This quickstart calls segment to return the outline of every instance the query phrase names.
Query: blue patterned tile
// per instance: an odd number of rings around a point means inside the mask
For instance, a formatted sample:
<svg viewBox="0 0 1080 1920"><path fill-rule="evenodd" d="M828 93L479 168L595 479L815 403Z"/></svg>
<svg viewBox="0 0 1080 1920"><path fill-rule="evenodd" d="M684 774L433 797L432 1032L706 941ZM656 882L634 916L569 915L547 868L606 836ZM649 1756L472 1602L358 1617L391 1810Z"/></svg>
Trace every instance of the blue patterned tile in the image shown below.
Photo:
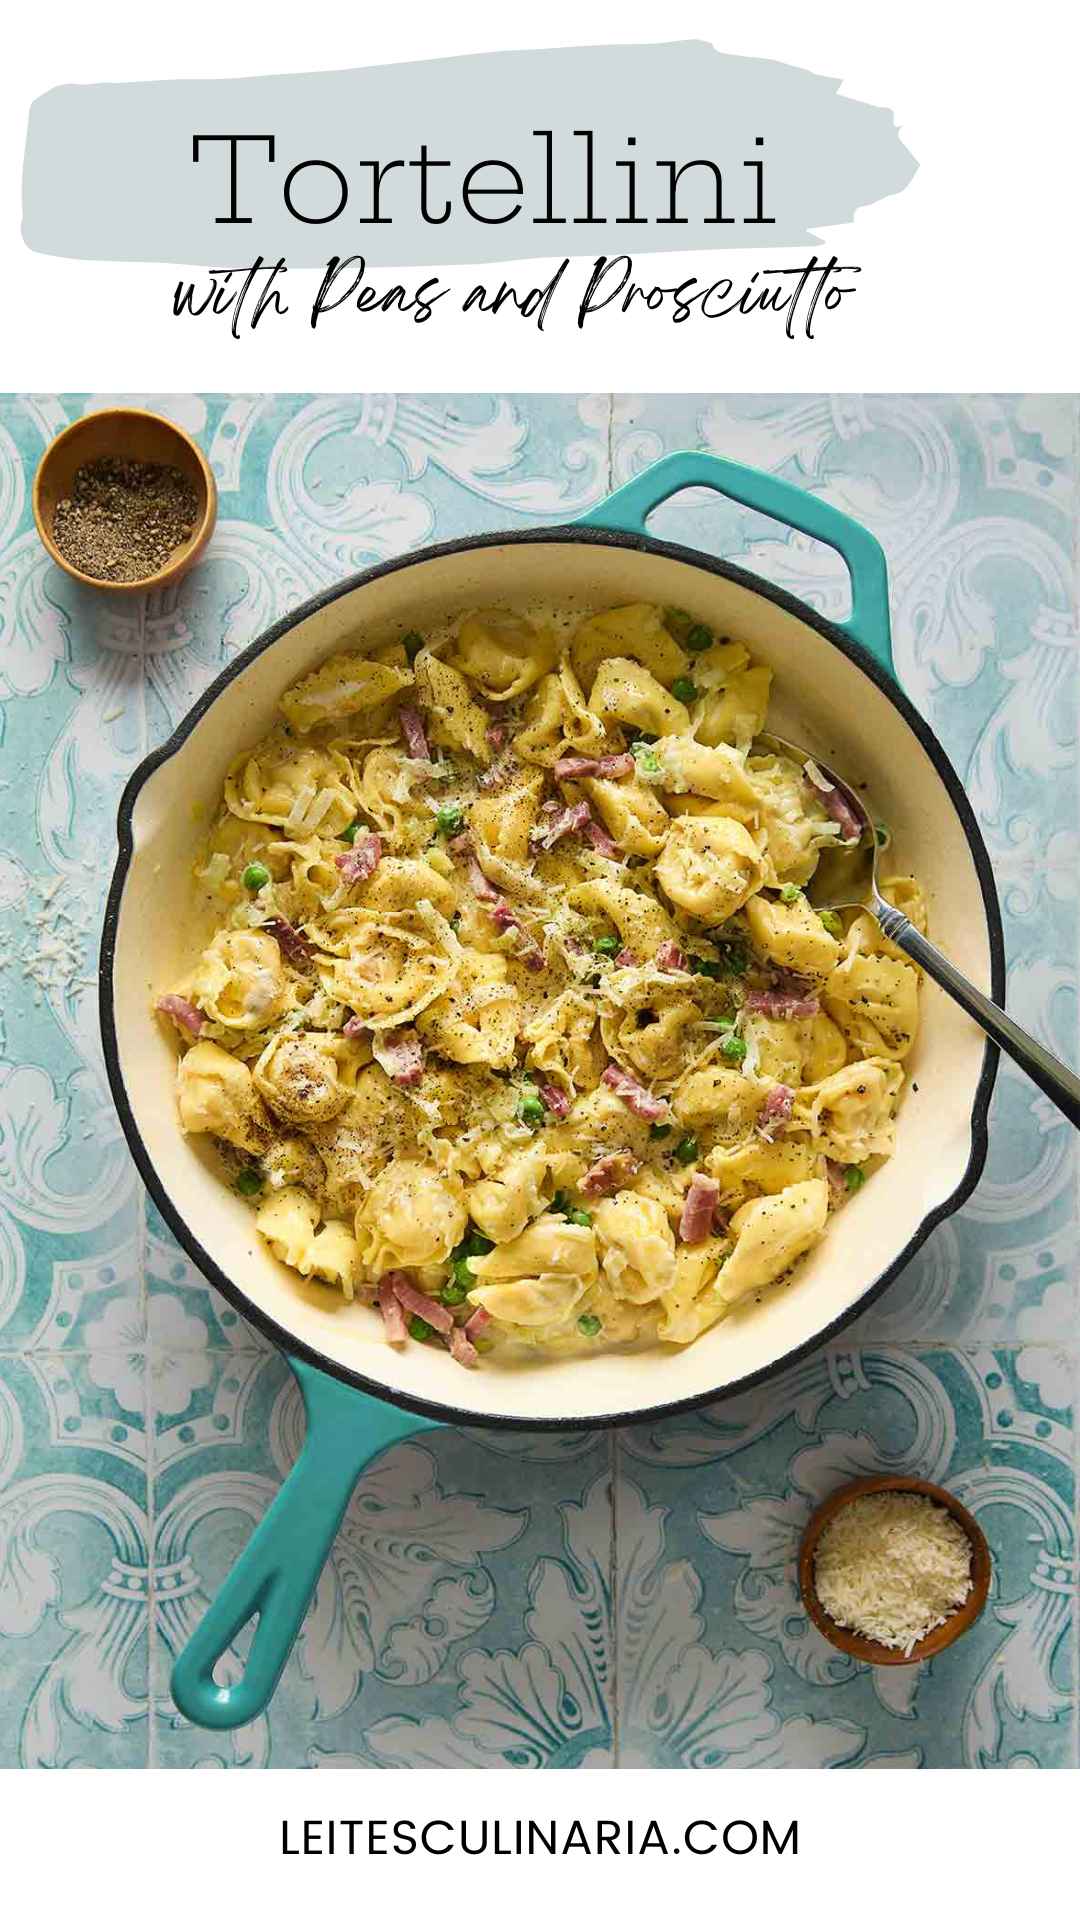
<svg viewBox="0 0 1080 1920"><path fill-rule="evenodd" d="M275 1700L265 1718L230 1738L193 1729L172 1710L167 1687L171 1661L297 1454L304 1430L301 1398L282 1360L264 1353L173 1353L169 1411L159 1410L155 1485L157 1610L156 1689L159 1762L165 1766L244 1765L366 1767L608 1765L612 1743L609 1446L603 1437L496 1436L440 1431L400 1445L364 1473Z"/></svg>
<svg viewBox="0 0 1080 1920"><path fill-rule="evenodd" d="M0 1356L0 1767L127 1767L147 1764L148 1742L146 1635L150 1567L146 1513L145 1382L140 1374L129 1375L130 1349L113 1354L102 1349L91 1355Z"/></svg>
<svg viewBox="0 0 1080 1920"><path fill-rule="evenodd" d="M138 395L197 434L218 474L222 512L210 557L176 589L140 604L83 593L47 563L32 528L28 486L42 447L92 400L65 395L0 396L0 789L11 824L0 857L0 1555L0 1764L363 1766L1069 1764L1074 1683L1059 1579L1073 1513L1066 1430L1075 1398L1077 1234L1074 1141L1054 1112L1009 1068L998 1082L988 1170L977 1192L831 1356L798 1369L759 1407L622 1436L614 1531L607 1440L532 1441L444 1431L399 1448L365 1476L316 1609L267 1719L229 1741L177 1724L166 1692L169 1658L271 1497L299 1440L299 1403L280 1360L193 1269L136 1183L103 1083L92 981L117 798L126 777L228 659L270 621L340 573L437 538L576 515L664 450L699 445L785 474L866 520L889 552L900 674L962 771L987 833L1006 907L1011 1003L1049 1042L1076 1058L1076 401L1048 396L848 396ZM862 1674L807 1680L764 1501L781 1486L791 1511L854 1460L906 1452L971 1489L998 1552L1002 1587L982 1625L908 1695ZM654 530L731 555L842 616L847 587L834 557L700 491L663 508ZM145 1608L155 1587L154 1714L147 1723ZM146 1543L146 1403L152 1412L154 1542Z"/></svg>
<svg viewBox="0 0 1080 1920"><path fill-rule="evenodd" d="M616 1511L620 1565L637 1539L647 1563L646 1607L620 1609L620 1748L650 1766L723 1765L977 1767L1076 1765L1074 1612L1076 1595L1072 1405L1075 1389L1075 1357L1054 1345L1009 1349L838 1348L805 1361L771 1384L700 1417L636 1429L620 1437ZM978 1515L995 1557L991 1598L981 1618L950 1650L914 1668L871 1669L838 1654L809 1623L798 1599L795 1571L799 1540L815 1506L847 1478L894 1470L948 1485Z"/></svg>

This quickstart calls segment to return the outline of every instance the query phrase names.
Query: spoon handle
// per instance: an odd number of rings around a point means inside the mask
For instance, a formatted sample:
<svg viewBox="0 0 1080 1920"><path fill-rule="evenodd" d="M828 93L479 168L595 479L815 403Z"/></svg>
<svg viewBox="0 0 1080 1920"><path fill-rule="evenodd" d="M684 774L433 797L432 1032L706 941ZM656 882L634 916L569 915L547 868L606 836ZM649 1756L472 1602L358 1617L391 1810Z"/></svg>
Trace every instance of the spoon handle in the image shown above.
<svg viewBox="0 0 1080 1920"><path fill-rule="evenodd" d="M917 930L900 910L878 897L874 903L875 914L885 934L913 960L974 1019L1010 1058L1020 1067L1075 1127L1080 1128L1080 1078L959 972L949 959Z"/></svg>

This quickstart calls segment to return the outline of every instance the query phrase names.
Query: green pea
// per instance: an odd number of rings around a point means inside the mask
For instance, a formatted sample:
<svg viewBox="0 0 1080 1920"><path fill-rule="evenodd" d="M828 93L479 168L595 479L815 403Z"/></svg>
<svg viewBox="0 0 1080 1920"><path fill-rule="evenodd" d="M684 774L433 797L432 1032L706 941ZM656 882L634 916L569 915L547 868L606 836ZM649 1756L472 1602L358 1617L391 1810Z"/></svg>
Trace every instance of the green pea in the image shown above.
<svg viewBox="0 0 1080 1920"><path fill-rule="evenodd" d="M360 820L354 820L342 833L339 838L351 845L355 840L360 827Z"/></svg>
<svg viewBox="0 0 1080 1920"><path fill-rule="evenodd" d="M744 1039L736 1033L732 1032L723 1039L720 1044L720 1051L726 1058L740 1063L745 1059L747 1051L747 1045Z"/></svg>
<svg viewBox="0 0 1080 1920"><path fill-rule="evenodd" d="M417 1315L411 1315L408 1324L408 1333L415 1340L422 1342L426 1341L432 1336L432 1330L428 1323Z"/></svg>
<svg viewBox="0 0 1080 1920"><path fill-rule="evenodd" d="M261 1191L263 1183L263 1176L255 1167L245 1167L239 1172L235 1184L237 1192L246 1197L253 1196Z"/></svg>
<svg viewBox="0 0 1080 1920"><path fill-rule="evenodd" d="M875 832L876 840L878 846L884 848L889 844L890 836L888 828L884 824L880 823L876 827Z"/></svg>
<svg viewBox="0 0 1080 1920"><path fill-rule="evenodd" d="M664 1122L653 1122L650 1127L650 1139L659 1140L666 1138L673 1130L672 1124Z"/></svg>
<svg viewBox="0 0 1080 1920"><path fill-rule="evenodd" d="M694 624L685 637L684 644L689 651L696 653L701 653L707 650L713 643L714 635L708 627L702 624Z"/></svg>
<svg viewBox="0 0 1080 1920"><path fill-rule="evenodd" d="M802 889L790 882L780 888L780 900L786 904L794 904L802 896Z"/></svg>
<svg viewBox="0 0 1080 1920"><path fill-rule="evenodd" d="M606 955L614 957L621 949L622 943L619 937L615 935L603 935L594 940L593 949L597 954Z"/></svg>
<svg viewBox="0 0 1080 1920"><path fill-rule="evenodd" d="M595 1315L588 1312L579 1316L577 1324L581 1333L589 1337L595 1337L602 1329L602 1321Z"/></svg>
<svg viewBox="0 0 1080 1920"><path fill-rule="evenodd" d="M696 1136L687 1133L678 1143L674 1149L674 1158L682 1165L687 1166L691 1164L699 1157L699 1144Z"/></svg>
<svg viewBox="0 0 1080 1920"><path fill-rule="evenodd" d="M694 682L686 676L679 676L673 681L671 690L674 697L682 704L688 705L695 701L698 696L698 690Z"/></svg>
<svg viewBox="0 0 1080 1920"><path fill-rule="evenodd" d="M706 977L715 980L721 978L725 970L721 962L707 960L697 955L691 955L689 962L691 972L696 975Z"/></svg>
<svg viewBox="0 0 1080 1920"><path fill-rule="evenodd" d="M404 635L402 643L408 660L411 664L424 645L423 636L414 629Z"/></svg>
<svg viewBox="0 0 1080 1920"><path fill-rule="evenodd" d="M543 1123L545 1115L545 1108L543 1102L538 1096L530 1094L525 1096L521 1101L518 1110L519 1117L527 1126L536 1127Z"/></svg>
<svg viewBox="0 0 1080 1920"><path fill-rule="evenodd" d="M446 837L459 833L464 824L464 815L461 807L455 804L448 804L439 808L436 817L436 826L439 833Z"/></svg>
<svg viewBox="0 0 1080 1920"><path fill-rule="evenodd" d="M651 750L654 743L654 736L642 736L632 742L631 749L639 771L651 774L660 773L660 763L656 754Z"/></svg>
<svg viewBox="0 0 1080 1920"><path fill-rule="evenodd" d="M835 938L840 938L843 931L842 923L837 913L831 910L819 910L819 917L825 930Z"/></svg>
<svg viewBox="0 0 1080 1920"><path fill-rule="evenodd" d="M453 1262L453 1277L443 1285L438 1297L441 1303L449 1307L455 1307L463 1304L470 1288L474 1282L466 1267L459 1273L459 1266L463 1267L464 1263Z"/></svg>
<svg viewBox="0 0 1080 1920"><path fill-rule="evenodd" d="M242 884L249 892L256 893L270 882L271 876L269 869L261 862L255 861L246 866L242 875Z"/></svg>
<svg viewBox="0 0 1080 1920"><path fill-rule="evenodd" d="M592 1227L592 1216L589 1211L579 1208L570 1208L567 1213L569 1223L583 1227Z"/></svg>
<svg viewBox="0 0 1080 1920"><path fill-rule="evenodd" d="M850 1165L844 1168L844 1182L849 1193L857 1192L865 1182L866 1176L862 1168L855 1165Z"/></svg>

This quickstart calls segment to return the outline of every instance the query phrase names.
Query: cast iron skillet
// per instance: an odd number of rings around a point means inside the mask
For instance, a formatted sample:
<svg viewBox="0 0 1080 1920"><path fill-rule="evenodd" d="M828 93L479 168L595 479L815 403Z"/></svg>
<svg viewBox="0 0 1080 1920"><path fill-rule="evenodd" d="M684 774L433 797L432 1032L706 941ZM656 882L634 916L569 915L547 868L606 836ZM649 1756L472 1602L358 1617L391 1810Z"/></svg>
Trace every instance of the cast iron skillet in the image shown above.
<svg viewBox="0 0 1080 1920"><path fill-rule="evenodd" d="M605 1426L690 1409L765 1380L839 1331L886 1287L939 1222L963 1204L984 1168L988 1112L998 1053L987 1044L963 1092L964 1151L928 1206L904 1192L904 1235L876 1265L871 1245L865 1285L808 1338L791 1337L767 1362L687 1389L671 1375L679 1361L637 1361L656 1370L621 1403L613 1395L606 1357L577 1362L568 1402L545 1400L543 1364L496 1392L512 1402L490 1410L447 1358L435 1391L415 1392L386 1377L384 1357L368 1372L343 1361L333 1342L302 1337L253 1297L252 1282L199 1237L208 1230L174 1196L178 1176L163 1165L172 1149L147 1146L148 1096L130 1062L143 1028L150 1030L149 990L133 999L124 951L140 939L127 896L137 892L138 863L155 857L139 808L156 773L164 777L194 731L247 675L256 681L271 649L285 648L302 623L342 613L338 603L403 573L420 590L423 569L505 560L516 553L521 567L550 547L553 572L651 572L669 562L702 601L725 595L765 628L817 637L817 665L840 677L844 700L865 704L896 750L909 742L910 779L921 779L967 862L964 878L978 917L979 962L995 1000L1004 1002L1004 955L1000 915L988 855L960 782L937 740L893 679L885 557L873 535L838 510L787 482L704 454L684 453L664 458L574 525L482 536L411 553L346 580L295 610L237 657L203 695L168 742L142 762L125 789L118 814L119 854L107 904L101 951L100 1010L106 1066L121 1123L143 1180L180 1244L237 1311L283 1349L301 1385L307 1418L306 1442L288 1479L174 1666L173 1697L191 1721L218 1728L237 1727L266 1709L359 1474L397 1440L444 1421L536 1428ZM686 487L707 487L836 549L847 564L853 590L850 618L840 625L743 569L647 535L644 522L658 505ZM215 1683L214 1666L245 1625L258 1617L242 1678L230 1687ZM602 1405L590 1405L589 1378L606 1382ZM177 1153L192 1151L176 1131Z"/></svg>

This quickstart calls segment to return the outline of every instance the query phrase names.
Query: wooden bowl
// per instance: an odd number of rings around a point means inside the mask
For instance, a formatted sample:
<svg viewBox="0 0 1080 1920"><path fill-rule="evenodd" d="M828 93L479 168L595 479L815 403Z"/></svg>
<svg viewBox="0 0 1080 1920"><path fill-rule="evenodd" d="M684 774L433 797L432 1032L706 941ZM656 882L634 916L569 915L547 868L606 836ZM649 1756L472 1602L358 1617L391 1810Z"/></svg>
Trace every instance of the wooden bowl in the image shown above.
<svg viewBox="0 0 1080 1920"><path fill-rule="evenodd" d="M972 1513L948 1490L916 1477L888 1475L858 1479L842 1486L815 1510L804 1533L799 1553L798 1580L804 1607L816 1627L841 1653L867 1663L884 1666L898 1666L918 1663L942 1651L967 1630L982 1611L989 1593L992 1563L986 1538ZM909 1653L891 1648L838 1624L826 1611L817 1596L814 1571L815 1550L824 1527L846 1505L869 1494L895 1491L924 1495L944 1507L963 1528L971 1544L971 1592L963 1604L939 1626L927 1633Z"/></svg>
<svg viewBox="0 0 1080 1920"><path fill-rule="evenodd" d="M179 579L201 557L213 531L217 509L217 489L211 469L195 441L170 420L144 409L116 407L88 414L64 430L47 448L38 465L33 484L33 512L38 534L55 564L85 586L115 593L137 593L161 587ZM197 510L193 533L175 549L161 569L142 579L121 582L100 579L83 571L62 554L52 535L57 503L70 494L76 470L101 456L157 463L176 467L189 479L196 492Z"/></svg>

